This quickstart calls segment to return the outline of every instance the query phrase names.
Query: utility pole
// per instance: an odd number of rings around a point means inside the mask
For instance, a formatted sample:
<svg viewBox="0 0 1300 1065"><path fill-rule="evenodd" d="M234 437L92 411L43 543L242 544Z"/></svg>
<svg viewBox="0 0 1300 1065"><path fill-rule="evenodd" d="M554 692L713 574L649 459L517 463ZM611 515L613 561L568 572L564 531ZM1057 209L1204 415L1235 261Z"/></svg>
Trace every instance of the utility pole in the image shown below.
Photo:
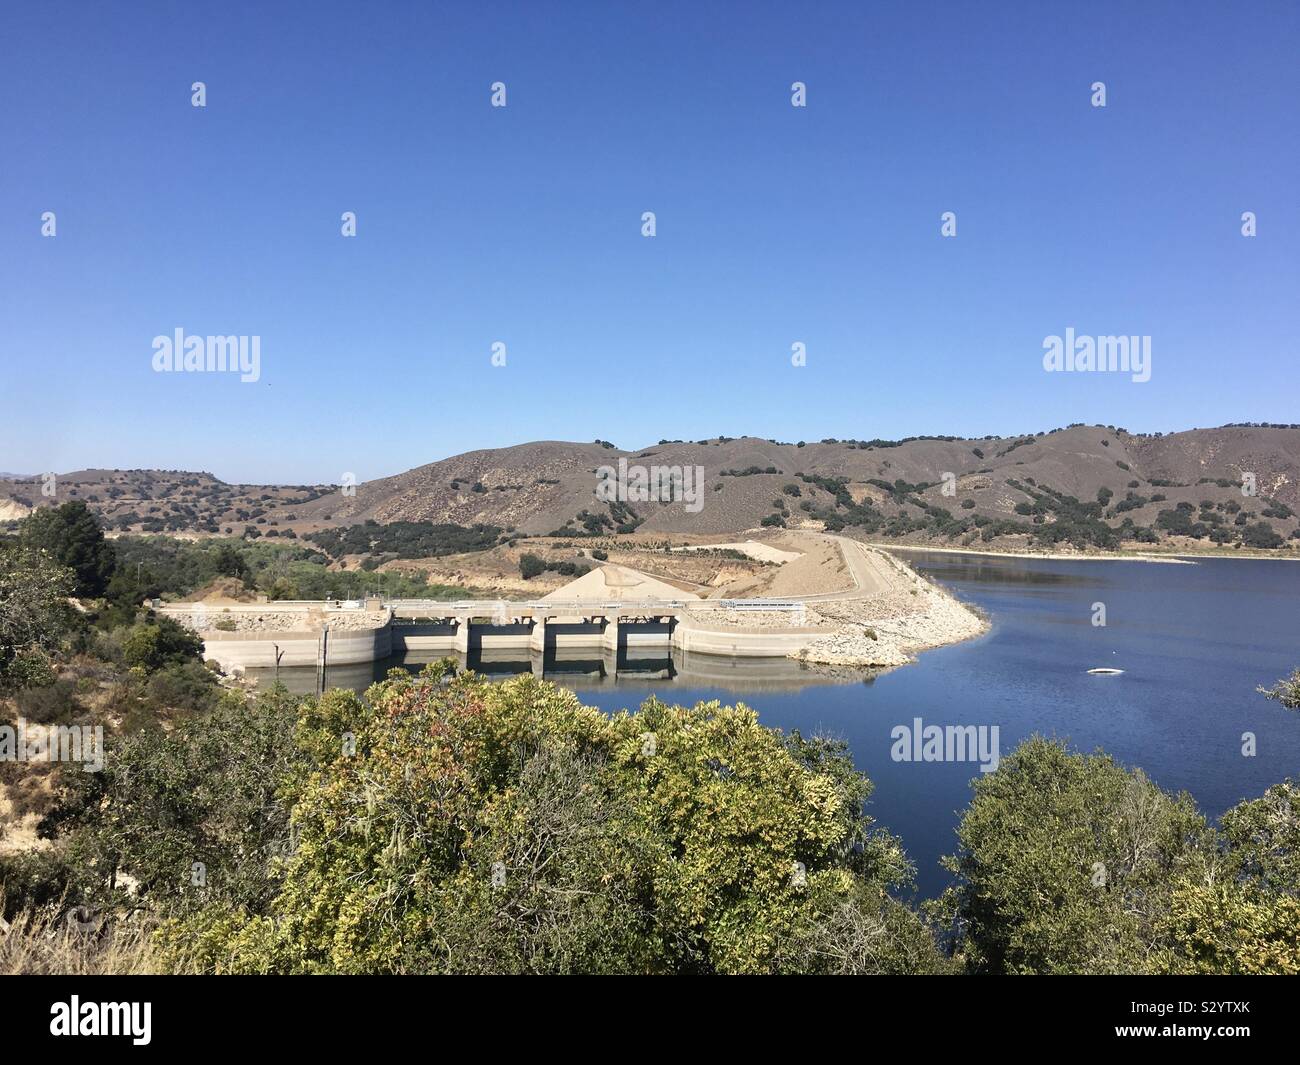
<svg viewBox="0 0 1300 1065"><path fill-rule="evenodd" d="M317 680L317 698L322 697L324 690L328 648L328 640L329 626L327 622L323 628L319 646Z"/></svg>

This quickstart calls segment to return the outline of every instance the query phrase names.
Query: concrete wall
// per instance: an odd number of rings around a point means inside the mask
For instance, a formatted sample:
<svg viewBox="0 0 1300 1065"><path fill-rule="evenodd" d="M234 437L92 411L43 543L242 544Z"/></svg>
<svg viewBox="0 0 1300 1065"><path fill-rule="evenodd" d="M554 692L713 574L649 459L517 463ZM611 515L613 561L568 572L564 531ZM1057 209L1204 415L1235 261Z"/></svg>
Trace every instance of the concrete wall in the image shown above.
<svg viewBox="0 0 1300 1065"><path fill-rule="evenodd" d="M361 631L330 631L327 658L330 666L361 664L383 659L396 652L452 653L469 649L529 649L534 640L532 625L474 626L468 635L456 624L392 625ZM801 648L821 633L805 629L784 630L767 628L716 630L698 629L680 621L675 623L618 624L619 646L641 650L671 646L691 653L735 657L783 657ZM281 666L317 666L320 633L302 630L270 633L204 632L205 657L216 659L223 669L275 667L275 646L282 650ZM544 633L546 648L604 648L611 634L601 622L569 624L547 622Z"/></svg>
<svg viewBox="0 0 1300 1065"><path fill-rule="evenodd" d="M271 668L275 666L276 646L282 653L280 666L317 666L321 634L312 632L287 632L274 634L274 639L262 634L210 632L204 634L204 657L215 659L224 670L258 667ZM379 629L330 633L328 643L328 664L332 666L366 663L389 657L393 650L390 626Z"/></svg>
<svg viewBox="0 0 1300 1065"><path fill-rule="evenodd" d="M804 629L787 630L760 629L706 630L693 628L686 624L678 624L673 635L673 646L687 652L734 657L783 657L804 647L821 633Z"/></svg>

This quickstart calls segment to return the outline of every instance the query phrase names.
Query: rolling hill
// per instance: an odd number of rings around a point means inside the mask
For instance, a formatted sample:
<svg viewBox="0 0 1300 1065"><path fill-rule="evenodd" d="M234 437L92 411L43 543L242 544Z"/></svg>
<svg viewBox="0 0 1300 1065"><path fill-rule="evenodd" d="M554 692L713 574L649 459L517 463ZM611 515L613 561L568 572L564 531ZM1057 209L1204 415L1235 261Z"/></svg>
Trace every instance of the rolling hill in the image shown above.
<svg viewBox="0 0 1300 1065"><path fill-rule="evenodd" d="M729 533L766 525L851 528L873 536L919 542L980 543L1003 547L1060 544L1082 548L1117 547L1117 542L1275 546L1273 537L1295 550L1300 504L1300 427L1230 426L1160 435L1135 434L1112 427L1079 425L1043 433L976 439L922 437L901 441L778 442L753 437L663 442L631 452L606 443L540 442L469 452L346 489L330 486L231 486L204 472L87 470L58 476L57 502L83 498L113 530L199 534L298 536L330 527L399 521L498 526L517 535L643 533ZM697 509L682 502L605 502L596 497L597 469L624 460L635 466L702 467L704 481ZM0 483L0 500L14 514L48 503L38 479ZM1247 474L1254 477L1255 494L1242 493Z"/></svg>

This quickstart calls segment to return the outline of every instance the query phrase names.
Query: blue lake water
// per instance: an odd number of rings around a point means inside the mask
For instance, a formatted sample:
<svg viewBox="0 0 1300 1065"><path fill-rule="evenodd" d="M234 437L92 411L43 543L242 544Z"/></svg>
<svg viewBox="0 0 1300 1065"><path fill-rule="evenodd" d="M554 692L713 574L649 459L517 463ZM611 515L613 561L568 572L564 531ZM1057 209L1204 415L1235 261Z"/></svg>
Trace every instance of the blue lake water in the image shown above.
<svg viewBox="0 0 1300 1065"><path fill-rule="evenodd" d="M1300 716L1254 692L1300 667L1300 563L1268 560L1205 560L1195 565L1063 561L907 553L907 561L987 613L993 628L980 639L923 653L918 662L871 679L834 683L784 662L762 666L717 659L669 679L620 676L616 683L594 684L582 678L551 677L578 690L583 701L609 711L635 707L650 694L678 703L717 699L749 704L767 725L841 737L876 787L868 812L901 838L915 864L920 894L935 895L949 882L937 859L955 847L954 829L979 769L973 762L901 762L891 759L891 730L919 718L927 725L998 725L1003 755L1034 732L1067 739L1080 750L1103 749L1124 765L1140 767L1165 790L1187 790L1211 818L1290 775L1300 775ZM1256 755L1242 755L1244 732L1256 736ZM1121 668L1120 676L1088 675L1091 667ZM1105 605L1105 627L1093 625L1095 603Z"/></svg>

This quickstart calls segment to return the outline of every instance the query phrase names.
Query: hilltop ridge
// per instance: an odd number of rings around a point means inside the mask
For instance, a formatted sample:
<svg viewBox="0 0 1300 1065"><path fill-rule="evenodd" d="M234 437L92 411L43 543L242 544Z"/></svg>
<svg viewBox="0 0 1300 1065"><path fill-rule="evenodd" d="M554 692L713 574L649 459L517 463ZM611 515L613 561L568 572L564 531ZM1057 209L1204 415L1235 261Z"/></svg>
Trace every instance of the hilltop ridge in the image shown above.
<svg viewBox="0 0 1300 1065"><path fill-rule="evenodd" d="M1152 543L1169 537L1251 547L1295 545L1300 505L1300 427L1239 425L1158 435L1133 434L1116 427L1077 425L1048 432L972 439L926 436L897 441L867 440L777 441L754 437L662 442L627 451L606 442L535 441L503 448L469 451L345 489L330 485L228 485L208 472L87 470L59 475L56 503L83 498L112 530L206 535L299 536L327 528L365 523L421 522L493 526L518 535L713 534L761 527L864 528L873 535L904 540L1013 544L1034 540L1103 548L1114 538ZM632 465L701 468L704 482L694 508L682 501L603 501L596 496L597 470L623 460ZM39 479L0 483L0 503L12 515L50 502ZM1253 476L1254 495L1243 494L1242 485Z"/></svg>

